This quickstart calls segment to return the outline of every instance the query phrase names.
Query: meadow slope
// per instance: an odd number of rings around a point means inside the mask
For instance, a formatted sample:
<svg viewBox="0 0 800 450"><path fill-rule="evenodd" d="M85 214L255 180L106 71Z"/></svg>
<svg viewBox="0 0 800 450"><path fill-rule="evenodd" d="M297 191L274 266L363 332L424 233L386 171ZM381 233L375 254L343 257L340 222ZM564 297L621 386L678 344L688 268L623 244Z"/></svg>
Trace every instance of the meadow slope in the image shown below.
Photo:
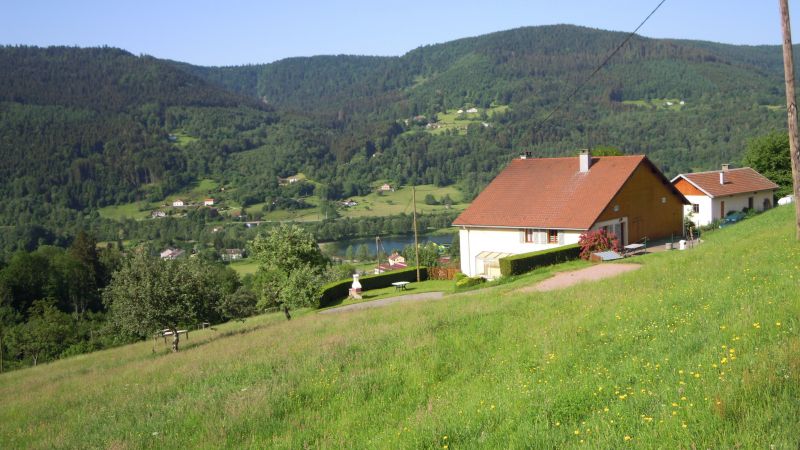
<svg viewBox="0 0 800 450"><path fill-rule="evenodd" d="M707 234L705 244L691 251L655 254L638 258L644 268L615 278L547 293L521 293L501 287L468 296L455 295L439 301L326 316L310 313L288 322L272 314L192 336L185 351L178 354L151 353L152 343L142 343L0 375L0 447L209 448L555 448L560 447L621 448L627 445L672 448L798 448L800 412L800 245L793 240L792 208L779 208L727 229Z"/></svg>

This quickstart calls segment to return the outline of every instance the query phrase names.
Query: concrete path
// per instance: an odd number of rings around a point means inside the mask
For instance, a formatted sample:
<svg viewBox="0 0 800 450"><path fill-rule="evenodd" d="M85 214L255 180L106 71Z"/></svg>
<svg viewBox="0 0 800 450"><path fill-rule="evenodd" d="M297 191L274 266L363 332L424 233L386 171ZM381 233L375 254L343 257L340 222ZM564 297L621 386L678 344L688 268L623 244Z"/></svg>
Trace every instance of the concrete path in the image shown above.
<svg viewBox="0 0 800 450"><path fill-rule="evenodd" d="M542 292L564 288L585 281L594 281L615 276L633 270L639 269L642 266L638 264L605 264L601 263L590 267L578 270L558 273L551 278L542 281L535 285L522 288L517 292Z"/></svg>
<svg viewBox="0 0 800 450"><path fill-rule="evenodd" d="M381 307L398 302L409 303L441 299L445 294L442 292L424 292L426 293L413 294L387 298L359 303L329 309L318 312L321 314L330 314L337 313L360 310L371 308Z"/></svg>

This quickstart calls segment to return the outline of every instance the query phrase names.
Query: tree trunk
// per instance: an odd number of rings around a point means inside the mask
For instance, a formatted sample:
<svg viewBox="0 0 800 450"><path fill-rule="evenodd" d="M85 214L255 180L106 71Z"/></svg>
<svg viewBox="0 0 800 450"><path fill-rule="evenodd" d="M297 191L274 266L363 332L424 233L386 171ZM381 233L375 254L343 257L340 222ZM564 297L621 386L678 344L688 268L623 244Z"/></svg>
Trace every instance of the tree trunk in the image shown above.
<svg viewBox="0 0 800 450"><path fill-rule="evenodd" d="M173 334L172 351L173 352L178 352L179 350L179 336L178 329L176 328L172 330Z"/></svg>
<svg viewBox="0 0 800 450"><path fill-rule="evenodd" d="M287 320L291 320L291 317L288 306L284 304L283 306L283 310L285 315L287 319Z"/></svg>

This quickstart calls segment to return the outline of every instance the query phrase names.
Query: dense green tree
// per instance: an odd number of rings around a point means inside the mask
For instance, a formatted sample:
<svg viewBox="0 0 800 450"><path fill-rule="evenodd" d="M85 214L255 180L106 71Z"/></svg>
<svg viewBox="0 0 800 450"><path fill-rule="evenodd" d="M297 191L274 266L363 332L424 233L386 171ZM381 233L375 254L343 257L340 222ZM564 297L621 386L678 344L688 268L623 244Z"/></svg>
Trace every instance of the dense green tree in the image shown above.
<svg viewBox="0 0 800 450"><path fill-rule="evenodd" d="M788 133L782 132L775 132L754 138L748 141L745 154L742 161L742 165L751 167L780 186L776 194L779 198L792 193L792 179L790 151Z"/></svg>
<svg viewBox="0 0 800 450"><path fill-rule="evenodd" d="M113 276L111 282L104 292L104 300L110 311L113 324L121 331L140 337L144 337L161 330L169 330L173 335L172 347L173 353L179 350L179 329L202 322L211 322L216 316L216 309L224 295L214 279L212 265L198 258L179 259L170 261L151 257L139 251L125 261L120 269Z"/></svg>
<svg viewBox="0 0 800 450"><path fill-rule="evenodd" d="M243 320L248 317L255 315L258 311L258 297L252 290L244 286L240 286L232 293L222 296L220 303L217 306L217 311L224 320Z"/></svg>
<svg viewBox="0 0 800 450"><path fill-rule="evenodd" d="M424 199L424 203L427 205L438 205L439 203L432 194L429 193L425 195Z"/></svg>
<svg viewBox="0 0 800 450"><path fill-rule="evenodd" d="M249 247L249 253L259 264L256 277L260 295L260 306L265 307L275 306L283 311L287 319L291 319L290 310L302 307L314 306L317 301L316 290L321 283L321 274L328 263L327 258L322 253L313 235L295 225L282 225L258 234Z"/></svg>
<svg viewBox="0 0 800 450"><path fill-rule="evenodd" d="M10 354L21 359L30 359L33 366L43 361L47 361L57 358L59 354L69 346L73 323L71 318L57 308L52 300L36 300L29 311L29 319L25 322L15 326L8 331L4 340Z"/></svg>
<svg viewBox="0 0 800 450"><path fill-rule="evenodd" d="M438 245L432 242L425 244L419 244L419 266L433 267L438 265L438 260L440 256ZM408 264L412 266L415 265L416 259L416 253L414 249L415 248L413 244L407 246L403 249L402 254Z"/></svg>
<svg viewBox="0 0 800 450"><path fill-rule="evenodd" d="M354 257L354 249L352 245L348 245L345 252L345 260L349 261L353 261Z"/></svg>
<svg viewBox="0 0 800 450"><path fill-rule="evenodd" d="M356 253L356 259L361 262L365 262L365 261L369 260L369 256L370 256L368 247L367 245L362 243L358 247Z"/></svg>

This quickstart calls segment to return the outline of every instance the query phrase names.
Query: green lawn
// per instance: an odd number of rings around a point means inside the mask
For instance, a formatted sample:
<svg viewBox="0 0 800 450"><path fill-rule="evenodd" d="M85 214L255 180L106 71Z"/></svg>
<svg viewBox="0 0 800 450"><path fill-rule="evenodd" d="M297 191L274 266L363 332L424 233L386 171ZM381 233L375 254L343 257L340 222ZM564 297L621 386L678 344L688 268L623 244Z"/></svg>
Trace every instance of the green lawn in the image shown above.
<svg viewBox="0 0 800 450"><path fill-rule="evenodd" d="M209 192L215 192L219 187L219 183L213 180L207 179L203 179L190 188L182 192L171 195L159 202L152 203L141 201L111 206L107 206L99 209L98 212L100 216L107 219L120 220L126 218L130 218L138 220L149 218L153 210L161 208L165 204L171 205L172 201L179 199L193 203L201 203L204 199L209 197Z"/></svg>
<svg viewBox="0 0 800 450"><path fill-rule="evenodd" d="M362 197L351 197L354 201L359 202L357 206L341 209L340 214L345 217L384 216L404 213L411 214L413 210L412 197L412 188L404 185L393 192L385 192L381 194L374 192ZM448 194L453 201L451 208L455 210L464 210L469 204L461 202L462 194L455 186L439 187L432 185L418 185L416 189L416 204L418 213L441 212L446 211L445 205L427 205L424 201L426 195L431 194L438 201Z"/></svg>
<svg viewBox="0 0 800 450"><path fill-rule="evenodd" d="M568 263L540 268L530 273L509 278L495 280L466 290L467 291L484 291L485 295L504 295L520 288L548 278L558 272L569 270L574 270L589 266L590 263L583 261L573 261ZM366 302L392 297L430 292L443 292L447 295L457 295L464 292L455 290L455 280L429 280L420 282L413 282L406 286L406 290L398 292L394 286L374 290L364 291L361 300L346 299L333 307Z"/></svg>
<svg viewBox="0 0 800 450"><path fill-rule="evenodd" d="M175 144L180 147L183 147L189 144L198 140L198 138L191 136L180 130L176 130L171 134L175 136Z"/></svg>
<svg viewBox="0 0 800 450"><path fill-rule="evenodd" d="M508 105L494 105L489 108L478 108L478 113L468 113L464 112L458 115L458 109L453 109L446 112L437 114L438 121L436 122L437 128L429 129L425 131L435 134L440 134L450 130L457 130L459 134L466 134L467 127L471 124L479 124L485 121L491 123L493 114L498 113L502 113L508 110ZM481 115L484 111L488 115L487 119L481 119ZM470 108L460 108L464 111Z"/></svg>
<svg viewBox="0 0 800 450"><path fill-rule="evenodd" d="M290 322L275 314L194 334L181 354L167 354L164 345L145 342L0 375L0 442L7 448L414 448L799 448L798 421L800 414L800 245L794 240L793 207L774 210L725 229L705 234L706 242L694 250L665 252L636 258L644 267L614 278L546 293L520 293L516 280L482 291L450 295L440 301L390 306L336 315L298 314Z"/></svg>
<svg viewBox="0 0 800 450"><path fill-rule="evenodd" d="M229 263L229 267L236 271L241 277L248 274L254 274L258 267L258 262L252 259L246 258L241 260L235 261Z"/></svg>
<svg viewBox="0 0 800 450"><path fill-rule="evenodd" d="M102 207L98 211L99 215L103 218L115 220L121 220L127 218L141 220L149 217L153 208L152 206L145 202L134 202L120 205Z"/></svg>
<svg viewBox="0 0 800 450"><path fill-rule="evenodd" d="M410 186L405 186L396 189L392 192L377 193L377 191L364 196L349 197L359 204L355 207L339 207L338 211L341 217L363 217L384 216L400 214L411 214L413 209L412 200L412 190ZM464 210L469 204L461 202L462 194L455 186L439 187L432 185L421 185L416 187L417 209L418 213L442 212L447 211L445 205L427 205L424 201L426 194L432 194L438 202L447 194L455 203L450 206L454 210ZM319 208L311 208L291 211L287 210L276 210L263 215L263 220L276 221L314 221L321 220ZM313 205L319 205L318 197L312 196L303 200Z"/></svg>
<svg viewBox="0 0 800 450"><path fill-rule="evenodd" d="M669 98L662 99L655 99L647 100L643 99L637 100L628 100L621 102L624 104L663 110L679 111L687 105L680 105L681 99Z"/></svg>

